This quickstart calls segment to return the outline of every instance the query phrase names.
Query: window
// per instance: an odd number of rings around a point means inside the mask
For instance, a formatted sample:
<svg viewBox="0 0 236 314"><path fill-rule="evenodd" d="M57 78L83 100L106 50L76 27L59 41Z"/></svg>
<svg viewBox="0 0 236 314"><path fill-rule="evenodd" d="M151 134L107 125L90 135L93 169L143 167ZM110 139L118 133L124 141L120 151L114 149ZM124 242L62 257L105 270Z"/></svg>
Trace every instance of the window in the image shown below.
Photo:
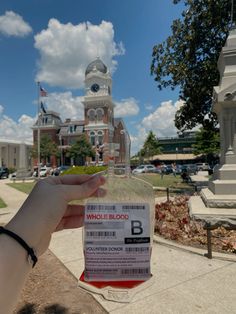
<svg viewBox="0 0 236 314"><path fill-rule="evenodd" d="M98 133L98 145L102 145L103 143L103 132L102 131L98 131L97 135Z"/></svg>
<svg viewBox="0 0 236 314"><path fill-rule="evenodd" d="M104 112L103 109L99 108L96 110L97 120L98 121L102 121L103 119Z"/></svg>
<svg viewBox="0 0 236 314"><path fill-rule="evenodd" d="M48 117L43 117L42 122L44 125L47 124L48 120Z"/></svg>
<svg viewBox="0 0 236 314"><path fill-rule="evenodd" d="M90 132L90 141L91 145L93 145L94 147L95 143L95 132Z"/></svg>
<svg viewBox="0 0 236 314"><path fill-rule="evenodd" d="M94 109L90 109L88 112L88 115L89 121L95 121L95 110Z"/></svg>
<svg viewBox="0 0 236 314"><path fill-rule="evenodd" d="M68 133L71 134L76 132L77 126L75 125L69 125L68 128Z"/></svg>

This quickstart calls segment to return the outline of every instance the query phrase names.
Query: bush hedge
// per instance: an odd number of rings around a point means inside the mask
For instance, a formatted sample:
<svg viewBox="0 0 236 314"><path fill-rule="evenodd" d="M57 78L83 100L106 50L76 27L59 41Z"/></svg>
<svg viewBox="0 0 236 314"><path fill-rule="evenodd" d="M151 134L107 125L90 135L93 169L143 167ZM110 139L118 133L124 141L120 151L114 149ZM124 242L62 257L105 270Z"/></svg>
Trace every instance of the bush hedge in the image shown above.
<svg viewBox="0 0 236 314"><path fill-rule="evenodd" d="M92 174L90 175L100 172L105 171L107 170L107 166L74 166L76 167L71 167L71 168L63 172L62 175L69 174Z"/></svg>

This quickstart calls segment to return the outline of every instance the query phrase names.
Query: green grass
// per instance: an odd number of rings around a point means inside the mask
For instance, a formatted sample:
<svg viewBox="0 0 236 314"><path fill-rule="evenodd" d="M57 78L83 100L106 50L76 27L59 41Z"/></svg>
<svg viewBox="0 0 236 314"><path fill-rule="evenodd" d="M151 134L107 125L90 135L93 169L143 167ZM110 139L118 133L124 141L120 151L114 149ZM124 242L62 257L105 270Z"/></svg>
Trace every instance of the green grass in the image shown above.
<svg viewBox="0 0 236 314"><path fill-rule="evenodd" d="M170 194L173 195L183 193L181 194L192 193L194 192L194 188L193 186L186 183L182 182L182 179L178 174L175 178L172 174L166 175L164 175L162 179L160 174L141 174L136 177L138 177L148 182L154 186L155 187L160 188L160 190L164 190L165 191L161 192L158 191L158 195L165 195L166 193L166 189L169 188Z"/></svg>
<svg viewBox="0 0 236 314"><path fill-rule="evenodd" d="M32 190L34 186L37 183L35 182L27 182L23 183L24 182L20 183L8 183L8 185L18 190L27 194L29 194Z"/></svg>
<svg viewBox="0 0 236 314"><path fill-rule="evenodd" d="M151 174L140 174L136 176L140 178L141 178L154 186L159 187L166 187L164 188L171 187L180 187L184 188L188 186L186 183L182 183L182 178L179 176L174 177L172 174L162 176L164 177L162 179L160 174L153 174L149 173Z"/></svg>
<svg viewBox="0 0 236 314"><path fill-rule="evenodd" d="M4 208L8 206L6 204L0 197L0 208Z"/></svg>

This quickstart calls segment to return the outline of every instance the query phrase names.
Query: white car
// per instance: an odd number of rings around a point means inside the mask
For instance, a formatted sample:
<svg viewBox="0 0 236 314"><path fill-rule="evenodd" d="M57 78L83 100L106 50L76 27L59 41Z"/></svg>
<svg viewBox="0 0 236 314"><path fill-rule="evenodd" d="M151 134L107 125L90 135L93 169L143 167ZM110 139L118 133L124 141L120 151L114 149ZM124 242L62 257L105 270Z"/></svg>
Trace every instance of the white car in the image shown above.
<svg viewBox="0 0 236 314"><path fill-rule="evenodd" d="M197 170L198 171L208 171L210 168L208 163L198 163L196 164Z"/></svg>
<svg viewBox="0 0 236 314"><path fill-rule="evenodd" d="M41 167L40 172L40 177L46 177L50 172L50 170L51 168L44 166L45 167Z"/></svg>
<svg viewBox="0 0 236 314"><path fill-rule="evenodd" d="M150 164L145 164L147 165L141 165L136 168L131 172L134 174L144 173L148 173L152 172L153 173L157 171L156 167L154 165Z"/></svg>

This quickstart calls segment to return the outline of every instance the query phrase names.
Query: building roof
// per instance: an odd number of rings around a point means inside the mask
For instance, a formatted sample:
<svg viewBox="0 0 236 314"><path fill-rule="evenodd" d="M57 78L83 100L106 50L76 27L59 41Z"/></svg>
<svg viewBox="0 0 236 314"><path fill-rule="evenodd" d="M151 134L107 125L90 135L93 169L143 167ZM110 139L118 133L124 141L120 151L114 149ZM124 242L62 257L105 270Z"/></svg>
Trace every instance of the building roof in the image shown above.
<svg viewBox="0 0 236 314"><path fill-rule="evenodd" d="M101 61L99 57L98 58L90 63L87 67L85 72L85 76L86 76L91 72L95 70L101 72L105 74L106 72L107 74L107 68L105 64Z"/></svg>
<svg viewBox="0 0 236 314"><path fill-rule="evenodd" d="M85 120L74 120L67 118L62 124L61 122L61 126L64 126L73 125L71 124L76 125L85 125Z"/></svg>
<svg viewBox="0 0 236 314"><path fill-rule="evenodd" d="M151 157L152 159L153 160L158 160L163 161L167 160L171 161L184 160L193 160L200 156L196 156L196 155L190 153L188 154L178 153L176 154L165 154L153 155L155 156Z"/></svg>
<svg viewBox="0 0 236 314"><path fill-rule="evenodd" d="M119 123L122 123L124 126L124 122L122 118L114 118L114 126L117 127Z"/></svg>
<svg viewBox="0 0 236 314"><path fill-rule="evenodd" d="M8 139L4 139L0 138L0 144L13 144L18 145L23 144L27 145L32 146L32 142L27 141L23 140L18 140Z"/></svg>

